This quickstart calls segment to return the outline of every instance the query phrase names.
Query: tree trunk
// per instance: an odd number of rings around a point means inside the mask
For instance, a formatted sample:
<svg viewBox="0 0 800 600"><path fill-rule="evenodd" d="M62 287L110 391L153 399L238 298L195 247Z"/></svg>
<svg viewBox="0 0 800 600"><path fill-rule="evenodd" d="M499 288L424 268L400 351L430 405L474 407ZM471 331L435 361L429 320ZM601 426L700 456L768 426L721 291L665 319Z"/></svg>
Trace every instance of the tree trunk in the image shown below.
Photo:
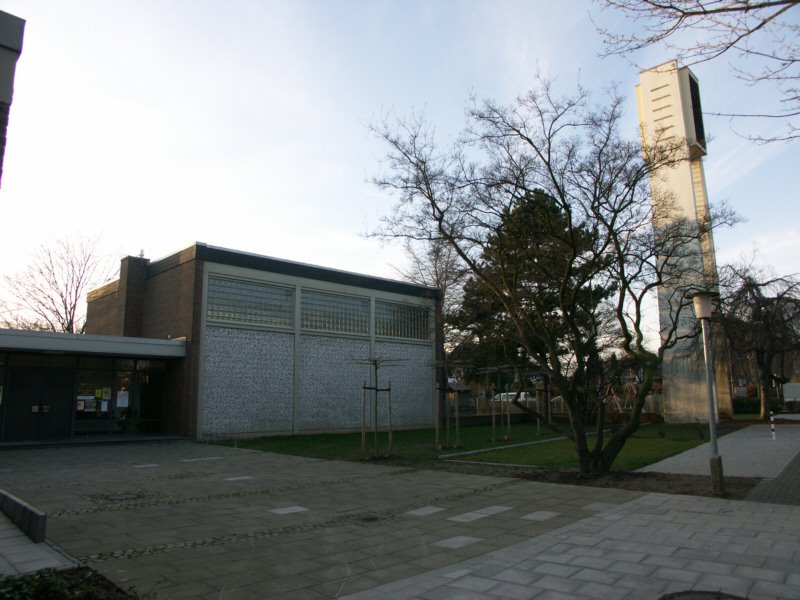
<svg viewBox="0 0 800 600"><path fill-rule="evenodd" d="M651 391L654 379L655 367L643 369L643 380L636 392L629 421L618 431L613 434L599 454L597 461L596 473L605 474L609 472L615 460L627 441L636 431L640 425L641 414L646 400L647 394Z"/></svg>
<svg viewBox="0 0 800 600"><path fill-rule="evenodd" d="M592 463L587 443L585 430L582 416L575 400L564 395L564 399L567 409L572 435L572 440L577 454L579 472L584 475L592 472Z"/></svg>

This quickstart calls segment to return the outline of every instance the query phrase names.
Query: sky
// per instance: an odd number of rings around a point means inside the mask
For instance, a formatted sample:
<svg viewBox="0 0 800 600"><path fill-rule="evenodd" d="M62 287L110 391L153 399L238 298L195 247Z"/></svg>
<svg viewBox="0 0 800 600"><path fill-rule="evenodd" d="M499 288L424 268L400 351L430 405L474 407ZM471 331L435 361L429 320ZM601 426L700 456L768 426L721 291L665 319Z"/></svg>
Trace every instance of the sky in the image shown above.
<svg viewBox="0 0 800 600"><path fill-rule="evenodd" d="M580 85L599 94L606 85L617 84L628 100L624 134L638 137L634 89L640 70L672 59L667 50L650 49L629 59L599 56L603 45L592 20L614 26L615 16L601 13L589 0L214 0L0 0L0 9L27 20L23 48L17 67L0 196L3 232L0 236L0 274L11 274L27 264L38 247L65 236L97 238L100 251L115 258L141 254L154 260L197 242L393 279L405 261L402 248L364 237L393 206L393 198L370 183L388 149L368 130L382 115L424 113L443 142L455 138L464 124L464 108L470 95L509 103L532 87L536 73L554 79L566 94ZM709 151L704 165L711 204L725 201L747 221L716 236L718 263L730 262L757 249L759 260L781 274L800 272L800 224L797 217L800 143L757 146L732 130L748 128L706 115ZM712 112L740 112L768 100L768 94L733 79L728 62L722 60L691 67L700 80L703 109Z"/></svg>

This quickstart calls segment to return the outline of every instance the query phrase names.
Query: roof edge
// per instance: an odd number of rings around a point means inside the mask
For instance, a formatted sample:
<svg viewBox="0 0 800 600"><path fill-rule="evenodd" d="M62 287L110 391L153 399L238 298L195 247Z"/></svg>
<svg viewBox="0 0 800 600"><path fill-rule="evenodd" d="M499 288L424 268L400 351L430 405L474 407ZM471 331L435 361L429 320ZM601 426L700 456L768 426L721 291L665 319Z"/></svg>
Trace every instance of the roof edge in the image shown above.
<svg viewBox="0 0 800 600"><path fill-rule="evenodd" d="M166 257L150 263L148 267L148 277L170 269L190 260L200 260L206 262L250 269L345 285L418 297L435 299L439 297L438 288L319 266L210 245L196 241L195 244Z"/></svg>
<svg viewBox="0 0 800 600"><path fill-rule="evenodd" d="M159 358L183 358L186 353L186 341L182 339L167 340L162 339L64 333L6 329L0 329L0 350L57 353L66 353Z"/></svg>

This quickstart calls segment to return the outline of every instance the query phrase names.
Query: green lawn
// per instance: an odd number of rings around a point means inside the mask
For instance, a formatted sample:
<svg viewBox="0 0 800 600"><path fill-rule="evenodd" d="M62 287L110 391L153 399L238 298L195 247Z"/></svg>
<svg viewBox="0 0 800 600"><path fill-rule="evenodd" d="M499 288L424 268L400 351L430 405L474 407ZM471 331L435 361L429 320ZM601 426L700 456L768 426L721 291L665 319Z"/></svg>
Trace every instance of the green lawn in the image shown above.
<svg viewBox="0 0 800 600"><path fill-rule="evenodd" d="M761 419L759 413L753 413L751 414L734 414L732 419L739 421L757 421Z"/></svg>
<svg viewBox="0 0 800 600"><path fill-rule="evenodd" d="M544 427L538 434L536 424L521 424L512 426L512 439L505 442L502 438L491 441L491 426L466 427L461 429L460 448L434 449L435 435L433 429L395 432L392 456L416 461L437 460L440 455L487 450L483 452L453 457L465 461L571 469L578 468L573 445L568 440L553 440L558 436ZM709 438L707 425L656 424L642 426L628 442L614 464L613 470L631 471L695 447ZM360 433L292 436L278 436L239 440L236 444L243 448L333 460L361 460L361 437ZM381 432L378 438L378 457L387 455L387 435ZM735 421L719 426L720 436L739 427ZM367 457L373 457L373 433L367 433ZM446 433L441 431L441 443L446 444ZM451 429L450 442L454 443L455 433ZM543 443L517 446L524 443L538 441ZM499 437L501 433L499 429L495 432ZM594 438L589 437L590 445Z"/></svg>
<svg viewBox="0 0 800 600"><path fill-rule="evenodd" d="M512 440L503 442L499 427L496 433L498 437L497 441L491 441L492 433L490 426L465 427L461 429L460 448L451 448L455 441L455 431L451 428L450 437L450 446L438 451L434 447L435 433L434 429L404 431L396 431L393 435L393 455L414 459L437 459L440 454L470 450L500 448L514 444L554 438L555 434L542 427L538 436L536 424L520 424L512 426ZM348 433L346 434L325 434L294 436L277 436L238 440L237 445L244 448L324 459L349 460L357 460L361 458L361 433ZM378 456L384 456L387 452L387 433L378 433ZM373 433L368 431L366 441L367 457L373 456L374 438ZM446 432L442 429L439 440L446 447Z"/></svg>
<svg viewBox="0 0 800 600"><path fill-rule="evenodd" d="M626 444L613 465L614 471L632 471L688 450L708 440L708 429L706 425L696 424L658 424L642 426ZM462 457L462 459L477 462L496 463L570 469L577 468L577 461L573 444L566 440L561 440L529 447L511 448L505 450L484 452L476 455ZM731 427L719 427L719 434L723 435L735 429L735 425ZM590 437L588 441L591 448L594 438Z"/></svg>

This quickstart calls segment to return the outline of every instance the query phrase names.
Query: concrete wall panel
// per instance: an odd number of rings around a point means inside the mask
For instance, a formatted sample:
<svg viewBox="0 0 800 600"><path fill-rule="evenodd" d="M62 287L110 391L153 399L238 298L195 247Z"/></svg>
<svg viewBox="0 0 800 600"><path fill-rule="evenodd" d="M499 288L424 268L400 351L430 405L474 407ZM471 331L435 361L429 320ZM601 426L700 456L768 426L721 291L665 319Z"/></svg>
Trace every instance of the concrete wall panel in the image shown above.
<svg viewBox="0 0 800 600"><path fill-rule="evenodd" d="M293 350L294 336L286 333L208 326L205 332L205 373L203 389L200 396L201 410L200 436L292 431Z"/></svg>
<svg viewBox="0 0 800 600"><path fill-rule="evenodd" d="M302 334L300 341L298 412L298 426L301 431L319 430L360 429L361 411L361 392L364 381L370 382L370 368L362 363L369 358L369 341L365 340Z"/></svg>
<svg viewBox="0 0 800 600"><path fill-rule="evenodd" d="M384 387L391 380L393 409L393 427L433 426L435 380L432 351L431 346L396 342L381 341L376 343L375 356L384 357L388 360L388 365L379 371L380 387ZM397 359L394 365L390 359Z"/></svg>

